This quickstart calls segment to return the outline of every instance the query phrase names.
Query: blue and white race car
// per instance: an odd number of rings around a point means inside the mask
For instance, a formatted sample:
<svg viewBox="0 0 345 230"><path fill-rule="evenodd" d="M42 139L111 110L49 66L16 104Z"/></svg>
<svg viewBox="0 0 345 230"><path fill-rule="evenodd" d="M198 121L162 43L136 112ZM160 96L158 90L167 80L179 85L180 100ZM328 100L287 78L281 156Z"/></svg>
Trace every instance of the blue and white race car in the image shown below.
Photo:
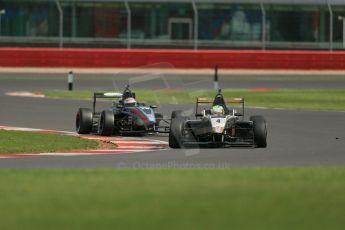
<svg viewBox="0 0 345 230"><path fill-rule="evenodd" d="M149 133L169 133L170 122L163 118L162 114L154 111L158 107L154 105L147 106L143 103L137 102L135 93L130 90L128 85L122 93L94 93L93 102L93 108L79 108L76 117L76 129L79 134L83 134L96 133L103 136L120 135L143 135ZM96 101L100 98L108 98L117 99L110 108L107 109L100 112L96 112Z"/></svg>

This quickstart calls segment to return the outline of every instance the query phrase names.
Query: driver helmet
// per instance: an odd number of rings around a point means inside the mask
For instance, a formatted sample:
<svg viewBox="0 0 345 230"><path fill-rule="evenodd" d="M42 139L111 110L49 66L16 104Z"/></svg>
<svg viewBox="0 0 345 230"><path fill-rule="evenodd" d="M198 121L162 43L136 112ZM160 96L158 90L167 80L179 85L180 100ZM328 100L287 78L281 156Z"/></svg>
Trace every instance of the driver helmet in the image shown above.
<svg viewBox="0 0 345 230"><path fill-rule="evenodd" d="M136 106L137 102L136 101L133 97L129 97L125 99L124 102L124 106L128 107L132 107Z"/></svg>
<svg viewBox="0 0 345 230"><path fill-rule="evenodd" d="M224 115L224 108L223 107L219 105L216 105L212 107L212 113L215 115Z"/></svg>

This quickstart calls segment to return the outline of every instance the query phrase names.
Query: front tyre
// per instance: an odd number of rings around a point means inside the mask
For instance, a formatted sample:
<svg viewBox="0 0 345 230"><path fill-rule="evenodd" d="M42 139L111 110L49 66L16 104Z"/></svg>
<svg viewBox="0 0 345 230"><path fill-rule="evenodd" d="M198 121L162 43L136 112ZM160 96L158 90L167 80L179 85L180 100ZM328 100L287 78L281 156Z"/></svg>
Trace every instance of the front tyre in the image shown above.
<svg viewBox="0 0 345 230"><path fill-rule="evenodd" d="M104 136L111 136L114 130L114 115L112 111L110 111L104 110L106 111L102 111L99 122L98 130L98 134Z"/></svg>
<svg viewBox="0 0 345 230"><path fill-rule="evenodd" d="M183 111L176 111L172 112L169 136L169 147L172 148L182 148L183 146L183 135L182 135L184 127L185 118L181 116L182 112Z"/></svg>
<svg viewBox="0 0 345 230"><path fill-rule="evenodd" d="M75 126L76 124L76 130L78 134L89 134L92 130L92 125L93 114L91 110L92 109L84 108L79 108L76 117L76 121Z"/></svg>
<svg viewBox="0 0 345 230"><path fill-rule="evenodd" d="M255 143L258 148L263 148L267 147L267 126L264 117L260 116L251 116L250 119L253 123L254 139Z"/></svg>

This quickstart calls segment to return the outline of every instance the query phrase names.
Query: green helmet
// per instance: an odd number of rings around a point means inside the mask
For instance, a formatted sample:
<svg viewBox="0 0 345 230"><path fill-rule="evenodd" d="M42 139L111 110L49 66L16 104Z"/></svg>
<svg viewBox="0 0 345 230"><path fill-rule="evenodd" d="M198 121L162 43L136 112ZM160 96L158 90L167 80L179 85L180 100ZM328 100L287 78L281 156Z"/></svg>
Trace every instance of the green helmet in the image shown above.
<svg viewBox="0 0 345 230"><path fill-rule="evenodd" d="M223 106L217 105L216 105L212 107L212 113L217 114L224 114L224 110Z"/></svg>

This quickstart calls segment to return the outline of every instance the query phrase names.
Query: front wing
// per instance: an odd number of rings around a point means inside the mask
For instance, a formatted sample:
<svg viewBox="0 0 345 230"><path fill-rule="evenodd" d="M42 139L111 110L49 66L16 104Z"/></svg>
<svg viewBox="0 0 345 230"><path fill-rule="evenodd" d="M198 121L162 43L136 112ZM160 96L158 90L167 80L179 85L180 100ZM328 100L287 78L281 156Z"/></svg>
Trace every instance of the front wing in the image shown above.
<svg viewBox="0 0 345 230"><path fill-rule="evenodd" d="M209 147L255 147L255 142L253 128L250 123L241 122L241 125L239 126L227 129L224 133L203 132L199 129L188 128L184 127L182 134L182 145L188 147L188 146Z"/></svg>

